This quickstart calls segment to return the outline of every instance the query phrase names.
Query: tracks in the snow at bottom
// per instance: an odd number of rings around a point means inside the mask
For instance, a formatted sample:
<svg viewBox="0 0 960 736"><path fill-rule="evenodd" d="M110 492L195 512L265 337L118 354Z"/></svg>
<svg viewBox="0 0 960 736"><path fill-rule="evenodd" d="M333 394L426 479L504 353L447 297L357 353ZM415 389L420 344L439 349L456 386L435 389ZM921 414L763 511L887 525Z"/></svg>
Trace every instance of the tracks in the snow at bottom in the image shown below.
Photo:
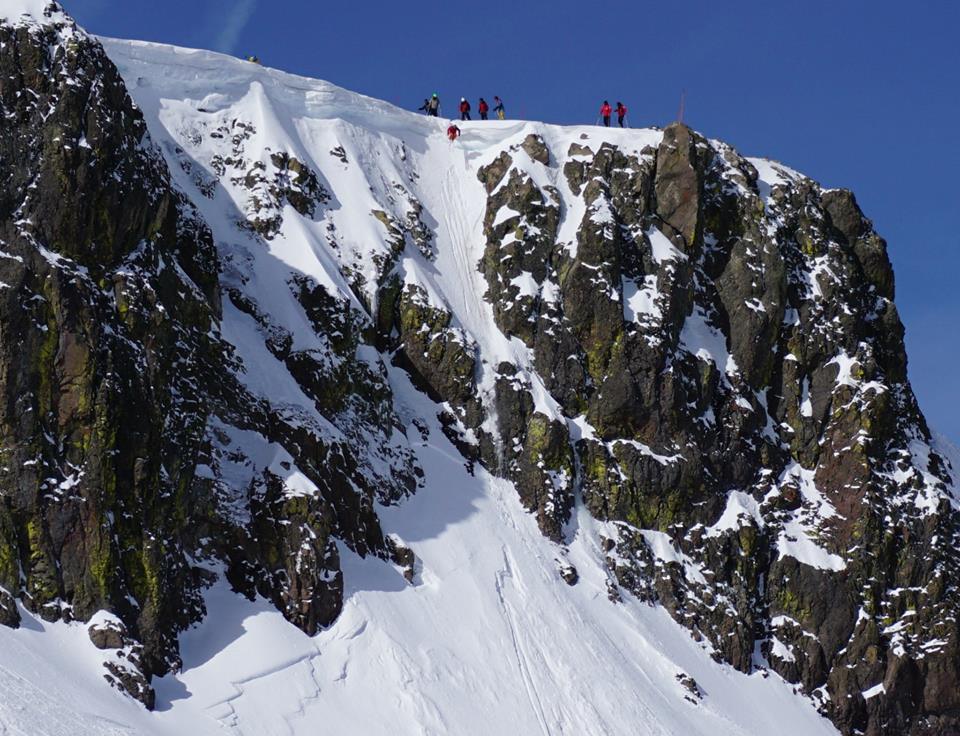
<svg viewBox="0 0 960 736"><path fill-rule="evenodd" d="M503 616L508 625L512 640L513 649L520 673L524 683L527 697L532 709L537 717L542 733L546 736L550 736L551 732L546 719L543 706L537 687L533 680L529 659L519 633L514 611L505 594L505 585L508 578L515 583L513 569L507 547L503 546L502 550L504 567L495 574L495 586Z"/></svg>

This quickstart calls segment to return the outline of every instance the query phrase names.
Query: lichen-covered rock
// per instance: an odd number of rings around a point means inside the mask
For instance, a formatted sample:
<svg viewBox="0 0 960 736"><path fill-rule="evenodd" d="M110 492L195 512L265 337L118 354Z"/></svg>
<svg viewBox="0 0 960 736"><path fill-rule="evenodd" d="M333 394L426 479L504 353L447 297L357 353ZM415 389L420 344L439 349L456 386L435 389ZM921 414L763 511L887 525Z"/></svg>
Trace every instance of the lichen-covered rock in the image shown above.
<svg viewBox="0 0 960 736"><path fill-rule="evenodd" d="M411 372L429 394L441 401L449 402L466 428L476 428L482 420L482 411L476 397L476 348L463 330L451 325L451 312L431 304L425 290L409 284L399 298L397 328L403 349L397 356L399 362Z"/></svg>
<svg viewBox="0 0 960 736"><path fill-rule="evenodd" d="M266 479L266 491L251 504L252 518L246 543L237 553L229 576L236 588L253 596L254 591L273 601L286 618L309 635L332 623L341 612L343 600L343 579L339 563L339 554L331 534L331 511L326 501L314 495L292 495L284 492L282 484L275 478Z"/></svg>
<svg viewBox="0 0 960 736"><path fill-rule="evenodd" d="M180 532L197 450L202 443L206 401L197 388L218 350L211 332L218 314L217 267L209 231L170 183L165 164L148 139L145 123L127 96L122 80L98 43L81 32L53 5L50 24L0 25L0 101L5 111L0 122L0 154L9 176L0 194L0 277L5 285L0 296L0 441L3 457L0 479L0 586L45 618L68 616L84 619L101 608L114 609L142 645L143 676L178 666L176 633L199 613L198 589L191 577ZM15 608L5 622L16 623Z"/></svg>

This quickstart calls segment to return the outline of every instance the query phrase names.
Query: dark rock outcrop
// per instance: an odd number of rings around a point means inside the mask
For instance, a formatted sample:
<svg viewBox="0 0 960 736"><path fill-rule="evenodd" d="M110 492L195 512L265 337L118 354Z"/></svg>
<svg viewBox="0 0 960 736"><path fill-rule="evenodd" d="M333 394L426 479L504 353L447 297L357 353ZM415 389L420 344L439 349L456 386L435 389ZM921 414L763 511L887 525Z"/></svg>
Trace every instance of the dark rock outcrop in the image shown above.
<svg viewBox="0 0 960 736"><path fill-rule="evenodd" d="M267 597L293 623L311 635L334 620L342 608L343 584L336 539L360 554L389 558L392 549L381 531L374 504L396 502L416 488L422 475L399 427L384 366L363 355L371 326L345 301L304 276L292 273L284 288L324 348L305 349L240 288L249 277L232 261L223 277L209 229L171 177L169 159L204 198L215 198L224 178L249 189L249 206L235 220L258 243L279 233L285 204L308 219L330 200L323 183L310 167L290 155L273 153L263 163L245 149L253 128L242 121L207 131L225 147L209 174L181 148L154 144L116 69L101 47L51 2L46 18L0 25L0 157L9 176L0 190L0 548L0 624L19 625L18 600L38 616L87 620L100 609L110 612L118 624L90 630L95 645L118 653L107 661L108 681L151 707L150 678L179 667L177 634L204 615L202 591L215 577L209 563L225 565L227 579L240 593ZM219 327L223 308L240 314L262 335L266 353L281 364L314 406L298 412L254 393L244 384L245 358L221 338ZM428 254L431 241L411 200L402 233Z"/></svg>
<svg viewBox="0 0 960 736"><path fill-rule="evenodd" d="M944 683L955 682L958 594L944 579L953 573L960 520L949 499L949 481L907 381L902 329L893 302L893 276L884 245L848 191L830 190L766 161L763 179L753 163L678 124L667 128L658 147L630 156L608 145L574 145L554 162L580 206L563 200L564 212L583 212L575 243L559 243L556 192L536 185L528 172L555 159L504 154L479 174L487 189L486 252L481 264L499 328L533 348L533 367L501 365L497 396L500 443L516 438L510 464L487 463L515 480L522 500L538 513L545 534L560 540L569 503L553 504L558 516L544 515L540 499L553 488L547 477L568 477L594 515L617 522L618 538L609 540L608 565L617 587L664 606L723 658L745 672L756 666L757 645L771 668L812 696L845 733L950 733L960 726ZM567 421L543 417L532 435L525 425L536 414L526 385L541 379ZM536 455L537 477L524 462L544 441L551 450Z"/></svg>
<svg viewBox="0 0 960 736"><path fill-rule="evenodd" d="M0 281L0 443L4 457L0 476L0 586L44 618L87 617L102 607L118 612L142 647L142 669L146 676L178 666L176 633L203 610L182 541L182 522L190 512L189 489L204 431L206 399L198 389L217 352L211 332L218 315L217 267L210 234L182 196L172 189L165 165L150 143L142 117L132 106L119 75L98 43L79 31L51 4L51 24L0 25L0 154L7 176L0 198Z"/></svg>

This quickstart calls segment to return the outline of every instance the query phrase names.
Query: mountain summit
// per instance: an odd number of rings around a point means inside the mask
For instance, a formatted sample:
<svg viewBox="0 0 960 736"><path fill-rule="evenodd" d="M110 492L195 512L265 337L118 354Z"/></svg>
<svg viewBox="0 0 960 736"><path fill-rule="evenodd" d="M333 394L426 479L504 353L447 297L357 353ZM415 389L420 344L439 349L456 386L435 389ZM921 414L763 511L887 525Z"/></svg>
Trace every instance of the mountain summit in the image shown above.
<svg viewBox="0 0 960 736"><path fill-rule="evenodd" d="M0 387L0 726L15 733L340 733L954 734L960 729L958 483L946 444L933 439L912 393L887 248L848 190L828 189L780 163L748 157L681 124L646 130L560 127L525 121L464 122L459 140L447 140L446 124L336 87L209 52L90 37L53 2L0 1Z"/></svg>

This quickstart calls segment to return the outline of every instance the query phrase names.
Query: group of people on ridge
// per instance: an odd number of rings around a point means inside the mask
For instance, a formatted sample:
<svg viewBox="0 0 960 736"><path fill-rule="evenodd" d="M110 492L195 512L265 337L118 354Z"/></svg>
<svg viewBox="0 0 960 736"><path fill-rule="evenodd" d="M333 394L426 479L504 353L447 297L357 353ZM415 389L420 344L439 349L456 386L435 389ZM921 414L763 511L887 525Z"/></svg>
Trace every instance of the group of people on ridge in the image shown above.
<svg viewBox="0 0 960 736"><path fill-rule="evenodd" d="M603 121L604 127L610 127L611 113L615 110L618 120L619 127L624 127L624 123L627 112L626 106L620 100L616 104L616 108L612 108L607 100L604 101L600 109L600 115Z"/></svg>
<svg viewBox="0 0 960 736"><path fill-rule="evenodd" d="M461 97L459 109L461 114L461 120L471 120L470 114L471 110L470 104L465 97ZM499 120L505 120L505 112L503 103L499 96L494 96L494 106L493 110ZM480 97L477 109L481 120L488 120L488 115L490 108L484 97Z"/></svg>
<svg viewBox="0 0 960 736"><path fill-rule="evenodd" d="M440 107L439 96L435 93L429 98L425 99L423 104L418 110L423 112L428 115L436 117L439 115ZM470 113L472 108L466 98L462 97L459 105L460 117L461 120L471 120ZM501 121L505 119L505 111L503 103L499 96L494 96L494 104L493 111ZM480 97L478 105L478 111L481 120L488 120L488 115L490 111L489 105L483 97Z"/></svg>
<svg viewBox="0 0 960 736"><path fill-rule="evenodd" d="M600 110L600 117L605 127L610 127L612 113L616 113L619 127L624 128L627 112L627 108L621 101L617 101L615 108L610 105L609 101L604 100ZM435 92L430 98L425 99L423 105L417 109L430 116L438 117L440 110L440 101L438 96ZM469 102L465 97L461 97L459 108L461 121L470 121L472 108ZM495 96L493 110L500 121L505 119L504 105L499 96ZM487 120L490 108L485 99L480 97L477 109L481 120ZM447 130L448 140L455 141L461 134L461 130L452 120Z"/></svg>
<svg viewBox="0 0 960 736"><path fill-rule="evenodd" d="M417 109L429 116L438 117L440 110L440 101L438 96L435 92L431 97L424 100L423 105ZM471 121L471 105L466 98L462 96L459 106L461 120ZM481 120L489 120L490 107L485 98L480 97L477 109ZM498 96L494 96L494 104L493 111L499 120L505 120L505 110L503 102ZM448 138L452 141L459 137L461 130L452 121L447 131Z"/></svg>

